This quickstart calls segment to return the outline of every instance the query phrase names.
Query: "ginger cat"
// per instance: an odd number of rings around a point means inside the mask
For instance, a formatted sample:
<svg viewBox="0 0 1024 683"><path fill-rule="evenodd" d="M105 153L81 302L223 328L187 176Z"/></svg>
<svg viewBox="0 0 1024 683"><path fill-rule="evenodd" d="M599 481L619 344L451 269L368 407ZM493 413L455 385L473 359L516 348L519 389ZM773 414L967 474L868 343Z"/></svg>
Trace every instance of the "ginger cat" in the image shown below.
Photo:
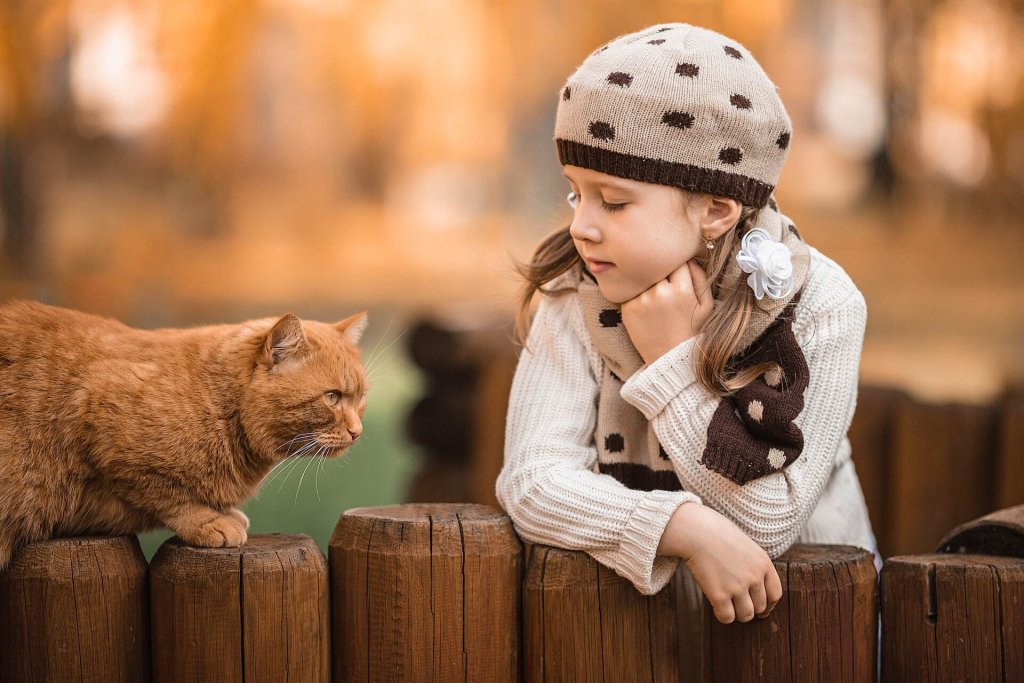
<svg viewBox="0 0 1024 683"><path fill-rule="evenodd" d="M17 301L0 306L0 571L19 545L56 536L91 534L132 534L165 525L189 544L208 547L237 546L247 541L248 518L234 507L248 498L276 463L296 452L336 458L361 435L367 385L357 345L368 319L362 312L334 325L300 320L292 314L235 324L182 329L137 330L110 319L32 302Z"/></svg>

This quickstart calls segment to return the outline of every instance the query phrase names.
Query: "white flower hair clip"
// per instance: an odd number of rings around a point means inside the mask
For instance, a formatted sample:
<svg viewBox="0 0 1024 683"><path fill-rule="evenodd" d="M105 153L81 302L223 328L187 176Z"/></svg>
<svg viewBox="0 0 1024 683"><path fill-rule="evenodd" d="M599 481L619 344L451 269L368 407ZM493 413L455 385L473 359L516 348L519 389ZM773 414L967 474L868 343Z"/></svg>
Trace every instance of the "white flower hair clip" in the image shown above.
<svg viewBox="0 0 1024 683"><path fill-rule="evenodd" d="M746 283L753 289L757 300L761 300L765 294L774 299L782 299L789 295L792 285L793 268L789 249L782 243L773 240L767 231L762 228L754 228L743 237L740 251L735 258L743 272L750 273Z"/></svg>

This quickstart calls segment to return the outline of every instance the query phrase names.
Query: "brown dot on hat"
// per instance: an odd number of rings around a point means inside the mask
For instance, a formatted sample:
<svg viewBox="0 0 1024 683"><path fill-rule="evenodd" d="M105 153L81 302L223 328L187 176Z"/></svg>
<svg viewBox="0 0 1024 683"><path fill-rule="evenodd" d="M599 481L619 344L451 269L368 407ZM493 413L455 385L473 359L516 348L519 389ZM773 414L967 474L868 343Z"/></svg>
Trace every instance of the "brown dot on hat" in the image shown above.
<svg viewBox="0 0 1024 683"><path fill-rule="evenodd" d="M627 73L621 72L612 72L607 77L608 82L621 86L626 87L630 86L633 80L633 76Z"/></svg>
<svg viewBox="0 0 1024 683"><path fill-rule="evenodd" d="M674 27L664 27L657 30L656 33L664 32L666 31L673 30Z"/></svg>
<svg viewBox="0 0 1024 683"><path fill-rule="evenodd" d="M695 119L693 115L689 113L676 111L664 112L661 122L670 126L683 129L692 127Z"/></svg>
<svg viewBox="0 0 1024 683"><path fill-rule="evenodd" d="M670 459L667 453L661 445L659 444L658 450L659 452L659 456L666 461Z"/></svg>
<svg viewBox="0 0 1024 683"><path fill-rule="evenodd" d="M603 140L613 140L615 136L615 131L613 126L607 122L595 121L589 125L589 132L594 137Z"/></svg>
<svg viewBox="0 0 1024 683"><path fill-rule="evenodd" d="M570 99L571 91L570 87L566 86L563 91L562 98L562 99L566 101Z"/></svg>
<svg viewBox="0 0 1024 683"><path fill-rule="evenodd" d="M618 326L622 321L621 311L617 309L603 309L599 315L599 321L602 327L609 328Z"/></svg>
<svg viewBox="0 0 1024 683"><path fill-rule="evenodd" d="M740 149L733 147L728 147L721 150L718 156L719 160L730 165L734 165L740 162L743 157L742 151Z"/></svg>
<svg viewBox="0 0 1024 683"><path fill-rule="evenodd" d="M788 147L790 140L790 132L782 132L778 137L776 141L777 146L781 149L785 149Z"/></svg>
<svg viewBox="0 0 1024 683"><path fill-rule="evenodd" d="M622 381L620 377L615 373L610 370L609 369L609 374L612 379L616 381L621 383Z"/></svg>
<svg viewBox="0 0 1024 683"><path fill-rule="evenodd" d="M772 210L777 211L778 211L778 206L776 200L771 195L768 200L768 205Z"/></svg>
<svg viewBox="0 0 1024 683"><path fill-rule="evenodd" d="M736 59L743 59L742 54L735 47L729 46L724 46L724 51L730 56Z"/></svg>
<svg viewBox="0 0 1024 683"><path fill-rule="evenodd" d="M740 109L751 109L752 105L750 100L746 97L742 95L738 94L733 94L730 98L731 104Z"/></svg>
<svg viewBox="0 0 1024 683"><path fill-rule="evenodd" d="M604 441L605 449L611 453L618 453L624 451L624 437L618 433L611 433L606 436Z"/></svg>
<svg viewBox="0 0 1024 683"><path fill-rule="evenodd" d="M696 77L699 72L699 66L691 63L678 63L675 70L677 75L689 77Z"/></svg>
<svg viewBox="0 0 1024 683"><path fill-rule="evenodd" d="M663 44L666 41L663 39L656 39L648 41L648 44L657 45Z"/></svg>

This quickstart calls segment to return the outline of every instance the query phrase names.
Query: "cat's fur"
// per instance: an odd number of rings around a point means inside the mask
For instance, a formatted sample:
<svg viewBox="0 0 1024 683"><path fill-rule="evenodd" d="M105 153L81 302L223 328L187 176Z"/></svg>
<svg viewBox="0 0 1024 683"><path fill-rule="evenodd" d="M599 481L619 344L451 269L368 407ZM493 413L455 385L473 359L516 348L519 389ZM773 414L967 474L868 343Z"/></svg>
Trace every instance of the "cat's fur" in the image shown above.
<svg viewBox="0 0 1024 683"><path fill-rule="evenodd" d="M364 313L354 315L334 325L300 320L292 314L238 324L181 329L137 330L110 319L32 302L17 301L0 306L0 570L7 565L14 550L22 544L52 537L93 533L130 534L165 525L189 544L212 547L241 545L246 539L248 519L234 507L251 495L276 463L303 448L306 454L338 456L361 434L366 381L356 345L367 321Z"/></svg>

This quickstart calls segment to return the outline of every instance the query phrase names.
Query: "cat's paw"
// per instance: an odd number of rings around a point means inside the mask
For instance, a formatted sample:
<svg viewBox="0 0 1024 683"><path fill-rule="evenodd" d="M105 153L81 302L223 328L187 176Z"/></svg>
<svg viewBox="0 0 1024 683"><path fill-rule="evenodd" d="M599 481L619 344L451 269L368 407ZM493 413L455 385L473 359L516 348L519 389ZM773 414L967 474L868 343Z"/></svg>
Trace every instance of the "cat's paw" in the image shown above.
<svg viewBox="0 0 1024 683"><path fill-rule="evenodd" d="M211 521L200 526L189 538L185 538L186 542L196 546L207 547L237 547L243 545L247 539L247 533L248 520L240 513L236 516L229 513L218 517Z"/></svg>
<svg viewBox="0 0 1024 683"><path fill-rule="evenodd" d="M249 528L250 524L248 517L244 513L236 509L232 508L225 514L237 518L241 522L246 532Z"/></svg>

